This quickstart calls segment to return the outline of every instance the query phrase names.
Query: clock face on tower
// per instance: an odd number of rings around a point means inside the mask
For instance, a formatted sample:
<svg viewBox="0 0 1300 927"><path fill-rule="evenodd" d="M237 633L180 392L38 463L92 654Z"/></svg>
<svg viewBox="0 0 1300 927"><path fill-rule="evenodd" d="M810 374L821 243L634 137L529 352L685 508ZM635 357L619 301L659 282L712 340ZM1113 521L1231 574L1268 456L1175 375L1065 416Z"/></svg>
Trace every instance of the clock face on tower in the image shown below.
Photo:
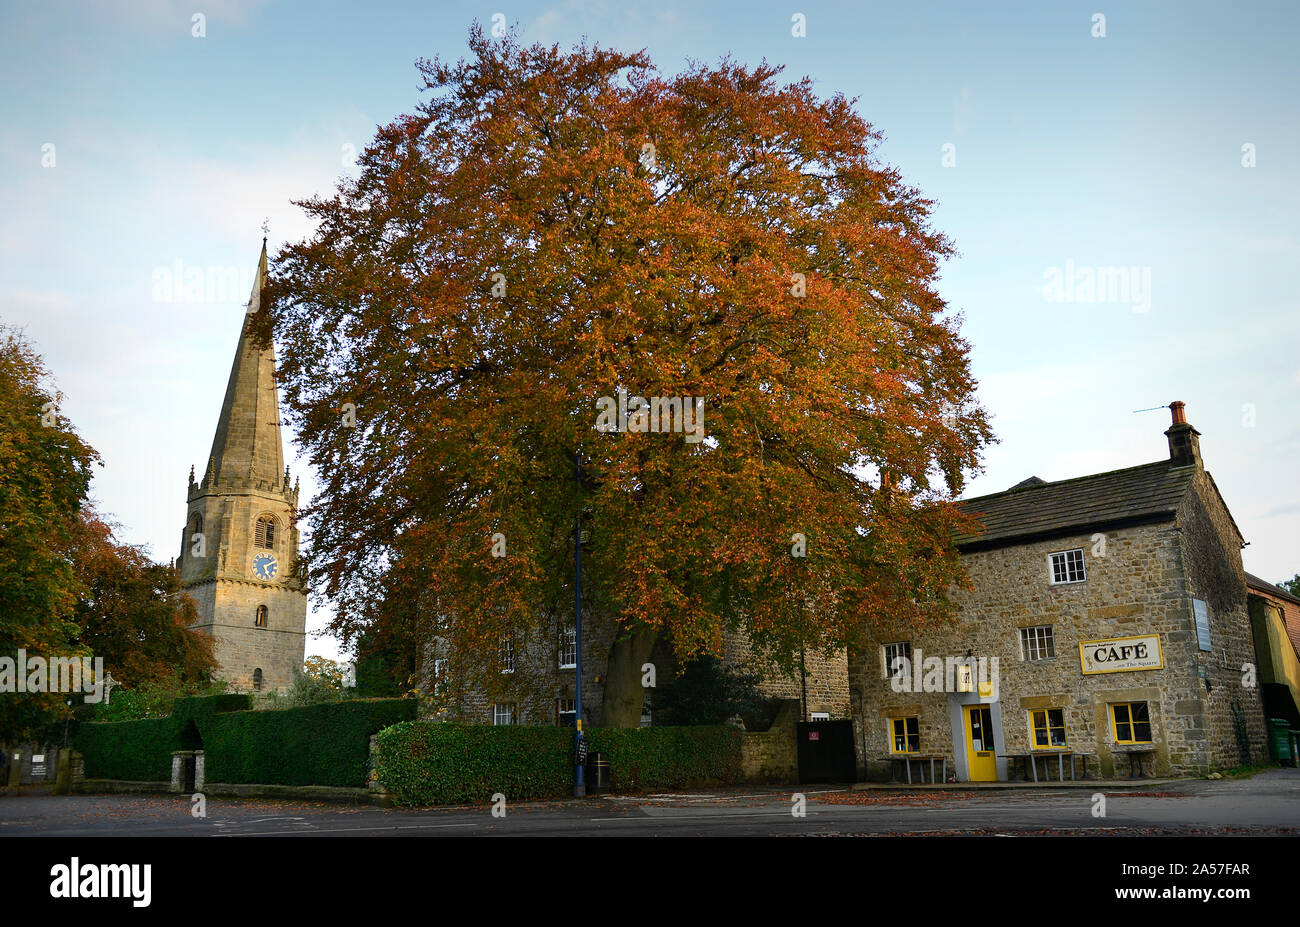
<svg viewBox="0 0 1300 927"><path fill-rule="evenodd" d="M270 581L277 576L279 567L277 559L274 555L267 553L260 553L253 558L252 564L254 575L263 580Z"/></svg>

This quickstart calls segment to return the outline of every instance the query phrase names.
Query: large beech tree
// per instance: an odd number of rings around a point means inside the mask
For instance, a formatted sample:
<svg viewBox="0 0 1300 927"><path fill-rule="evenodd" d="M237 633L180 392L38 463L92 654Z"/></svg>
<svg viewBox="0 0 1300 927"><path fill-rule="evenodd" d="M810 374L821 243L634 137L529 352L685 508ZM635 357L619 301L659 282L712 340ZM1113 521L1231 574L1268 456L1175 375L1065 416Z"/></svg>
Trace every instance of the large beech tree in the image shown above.
<svg viewBox="0 0 1300 927"><path fill-rule="evenodd" d="M324 485L311 510L306 564L315 589L337 602L334 631L348 641L393 619L408 634L439 633L459 666L473 666L490 689L498 640L509 629L535 642L557 616L572 614L572 537L579 512L584 520L583 608L615 625L601 723L631 726L639 718L641 666L658 641L682 657L718 650L725 632L744 627L758 652L788 668L801 650L844 647L872 619L939 621L949 608L945 591L963 579L950 536L959 519L950 502L991 436L984 412L973 403L967 346L934 283L952 245L928 224L932 204L874 156L879 135L843 96L818 99L809 80L781 84L779 67L721 62L665 78L645 56L582 46L570 51L489 39L475 29L468 61L419 63L426 94L412 112L383 127L333 196L299 203L318 223L315 235L279 253L259 318L263 333L277 336L286 404ZM637 397L702 397L706 440L695 444L678 434L597 431L598 401L621 390ZM505 538L505 557L492 556L494 535Z"/></svg>

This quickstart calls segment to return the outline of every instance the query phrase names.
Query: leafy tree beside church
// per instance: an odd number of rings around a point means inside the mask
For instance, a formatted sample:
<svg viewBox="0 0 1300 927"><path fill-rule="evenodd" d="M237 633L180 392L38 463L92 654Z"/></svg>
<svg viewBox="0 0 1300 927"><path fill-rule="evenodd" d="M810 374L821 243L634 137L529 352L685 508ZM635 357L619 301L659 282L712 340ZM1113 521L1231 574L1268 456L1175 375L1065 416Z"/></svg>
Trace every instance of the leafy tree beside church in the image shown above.
<svg viewBox="0 0 1300 927"><path fill-rule="evenodd" d="M951 504L992 434L974 399L967 345L934 283L952 244L929 224L932 204L876 156L879 135L844 98L818 99L809 80L781 84L779 67L724 62L665 77L646 56L584 46L570 52L472 33L468 62L420 62L426 99L381 129L333 196L301 203L318 230L279 253L258 324L281 345L280 384L303 447L322 478L305 559L314 586L337 606L332 629L346 643L395 623L418 660L422 640L437 635L452 663L490 687L503 680L504 641L553 638L551 623L573 612L573 541L578 520L585 536L583 602L610 642L600 723L634 727L641 717L641 668L658 645L682 662L719 650L724 636L741 628L756 653L790 668L801 650L837 650L859 636L862 619L879 613L920 624L948 613L947 590L964 577L951 537L961 518ZM700 410L698 433L672 417L672 398ZM656 397L660 414L652 432L643 403L622 415L626 397ZM621 410L614 428L596 427L613 403Z"/></svg>
<svg viewBox="0 0 1300 927"><path fill-rule="evenodd" d="M194 614L192 602L179 594L179 579L172 567L152 562L140 548L117 543L109 524L96 513L88 500L93 468L100 458L59 411L59 399L42 359L22 335L0 325L0 656L16 660L19 650L30 656L102 658L105 671L124 687L200 683L214 667L209 641L188 629ZM60 692L0 692L0 741L37 735L45 728L62 724L69 694ZM83 706L83 693L72 696L75 709Z"/></svg>

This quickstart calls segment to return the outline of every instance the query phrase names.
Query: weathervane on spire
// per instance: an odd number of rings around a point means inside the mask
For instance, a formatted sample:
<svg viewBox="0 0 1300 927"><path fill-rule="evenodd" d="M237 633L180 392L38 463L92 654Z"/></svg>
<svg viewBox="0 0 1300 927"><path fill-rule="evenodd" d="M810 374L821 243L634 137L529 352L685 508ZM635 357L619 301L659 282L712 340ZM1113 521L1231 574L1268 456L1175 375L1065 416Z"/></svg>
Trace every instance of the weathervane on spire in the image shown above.
<svg viewBox="0 0 1300 927"><path fill-rule="evenodd" d="M268 219L264 217L264 220L261 226L263 232L264 244L265 244L269 230L269 223Z"/></svg>

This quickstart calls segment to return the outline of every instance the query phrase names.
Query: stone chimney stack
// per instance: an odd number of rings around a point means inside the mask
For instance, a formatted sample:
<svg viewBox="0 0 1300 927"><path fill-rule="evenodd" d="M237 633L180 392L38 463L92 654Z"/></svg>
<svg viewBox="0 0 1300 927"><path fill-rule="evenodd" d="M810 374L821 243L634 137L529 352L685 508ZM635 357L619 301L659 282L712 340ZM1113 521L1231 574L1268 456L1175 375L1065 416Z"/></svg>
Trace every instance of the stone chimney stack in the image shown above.
<svg viewBox="0 0 1300 927"><path fill-rule="evenodd" d="M1185 420L1185 402L1177 401L1170 404L1172 423L1169 429L1165 431L1169 446L1171 466L1177 467L1188 466L1203 468L1199 443L1199 432Z"/></svg>

